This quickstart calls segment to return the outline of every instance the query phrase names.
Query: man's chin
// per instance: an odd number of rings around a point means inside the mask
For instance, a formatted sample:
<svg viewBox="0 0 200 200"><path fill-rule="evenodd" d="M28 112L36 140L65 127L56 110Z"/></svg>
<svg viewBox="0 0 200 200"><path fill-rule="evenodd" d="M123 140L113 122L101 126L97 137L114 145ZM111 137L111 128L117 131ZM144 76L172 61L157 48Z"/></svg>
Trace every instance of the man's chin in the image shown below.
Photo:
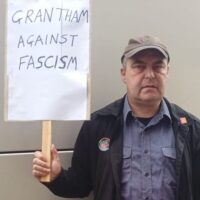
<svg viewBox="0 0 200 200"><path fill-rule="evenodd" d="M149 97L144 97L143 96L142 101L144 101L144 103L152 103L150 104L154 103L152 104L156 103L156 104L162 100L162 97L161 96L157 97L159 96L147 96Z"/></svg>

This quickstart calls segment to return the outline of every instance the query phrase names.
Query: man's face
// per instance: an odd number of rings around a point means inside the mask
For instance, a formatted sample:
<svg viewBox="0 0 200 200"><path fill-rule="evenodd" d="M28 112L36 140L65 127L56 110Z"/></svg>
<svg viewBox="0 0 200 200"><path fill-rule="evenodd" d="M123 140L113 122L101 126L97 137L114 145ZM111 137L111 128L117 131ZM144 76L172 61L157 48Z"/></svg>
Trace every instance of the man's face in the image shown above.
<svg viewBox="0 0 200 200"><path fill-rule="evenodd" d="M150 50L145 50L140 52L136 54L131 58L126 61L126 66L121 69L121 74L123 82L127 85L127 93L129 101L133 103L139 103L146 104L157 103L163 98L165 90L167 77L169 68L167 60L159 51L152 49L148 49Z"/></svg>

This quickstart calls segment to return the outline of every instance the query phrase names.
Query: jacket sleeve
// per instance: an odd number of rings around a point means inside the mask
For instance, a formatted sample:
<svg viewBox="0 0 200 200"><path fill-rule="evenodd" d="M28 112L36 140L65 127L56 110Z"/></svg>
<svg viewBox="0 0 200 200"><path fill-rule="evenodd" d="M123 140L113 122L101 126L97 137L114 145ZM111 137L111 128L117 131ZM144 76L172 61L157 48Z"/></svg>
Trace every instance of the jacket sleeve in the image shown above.
<svg viewBox="0 0 200 200"><path fill-rule="evenodd" d="M193 143L193 159L192 157L193 165L193 180L192 178L193 185L193 189L194 193L193 195L195 200L200 199L200 122L197 118L193 126L193 136L194 134Z"/></svg>
<svg viewBox="0 0 200 200"><path fill-rule="evenodd" d="M73 197L77 198L88 196L92 188L90 168L89 152L88 143L89 145L88 138L88 123L90 122L84 122L79 134L77 140L75 144L74 152L72 158L72 165L68 170L62 169L61 173L60 174L53 182L46 184L45 184L54 194L62 197L73 198Z"/></svg>

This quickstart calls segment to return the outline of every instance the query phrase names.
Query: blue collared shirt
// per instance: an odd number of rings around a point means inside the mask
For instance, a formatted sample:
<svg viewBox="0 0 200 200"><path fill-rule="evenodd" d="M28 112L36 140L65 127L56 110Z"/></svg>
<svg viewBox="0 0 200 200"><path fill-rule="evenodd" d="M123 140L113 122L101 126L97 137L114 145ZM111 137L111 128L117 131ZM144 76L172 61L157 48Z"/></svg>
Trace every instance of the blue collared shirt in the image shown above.
<svg viewBox="0 0 200 200"><path fill-rule="evenodd" d="M172 127L171 118L166 104L164 100L162 100L159 111L150 121L147 125L145 125L139 121L135 116L134 118L126 97L124 105L123 116L124 116L123 145L123 157L122 178L121 182L122 190L121 192L122 200L175 200L176 184L176 179L175 164L176 158L175 143L175 139Z"/></svg>

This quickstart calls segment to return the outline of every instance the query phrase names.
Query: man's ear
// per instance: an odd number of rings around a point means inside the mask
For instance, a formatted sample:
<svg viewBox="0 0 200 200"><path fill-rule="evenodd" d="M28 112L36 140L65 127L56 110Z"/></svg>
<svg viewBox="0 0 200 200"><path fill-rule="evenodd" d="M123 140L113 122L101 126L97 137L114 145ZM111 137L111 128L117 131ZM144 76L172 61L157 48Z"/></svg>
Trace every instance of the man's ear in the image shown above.
<svg viewBox="0 0 200 200"><path fill-rule="evenodd" d="M126 73L126 68L122 66L121 71L120 69L121 74L121 78L124 83L126 83L126 75L125 77Z"/></svg>
<svg viewBox="0 0 200 200"><path fill-rule="evenodd" d="M169 73L170 65L168 63L167 68L167 78L169 78Z"/></svg>

